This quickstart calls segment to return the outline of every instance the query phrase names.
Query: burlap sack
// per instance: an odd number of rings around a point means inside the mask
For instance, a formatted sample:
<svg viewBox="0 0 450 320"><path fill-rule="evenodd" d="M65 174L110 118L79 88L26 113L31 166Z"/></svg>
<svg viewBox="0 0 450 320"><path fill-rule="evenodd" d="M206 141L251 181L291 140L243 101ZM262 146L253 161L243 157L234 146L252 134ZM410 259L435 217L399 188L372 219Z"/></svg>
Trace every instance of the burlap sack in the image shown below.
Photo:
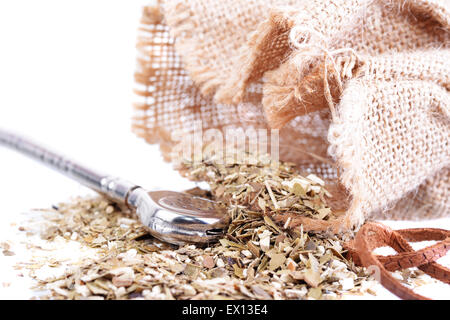
<svg viewBox="0 0 450 320"><path fill-rule="evenodd" d="M167 0L162 6L145 8L138 42L139 56L136 80L139 85L137 92L144 100L136 104L133 128L136 133L151 143L159 143L166 158L175 143L170 134L177 129L190 134L198 120L204 129L233 127L280 128L280 155L283 160L295 161L302 171L313 172L325 178L335 193L333 208L346 210L345 216L325 226L336 231L359 226L366 218L424 219L450 215L450 161L449 143L450 131L450 2L445 0L370 1L366 0L267 1L261 0L243 1Z"/></svg>

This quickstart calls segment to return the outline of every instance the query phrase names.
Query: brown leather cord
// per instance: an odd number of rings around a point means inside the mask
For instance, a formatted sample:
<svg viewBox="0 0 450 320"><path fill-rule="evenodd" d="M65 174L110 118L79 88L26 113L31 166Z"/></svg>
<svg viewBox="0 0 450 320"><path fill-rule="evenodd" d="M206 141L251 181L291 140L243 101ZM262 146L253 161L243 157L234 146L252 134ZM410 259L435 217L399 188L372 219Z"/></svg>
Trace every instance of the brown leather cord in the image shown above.
<svg viewBox="0 0 450 320"><path fill-rule="evenodd" d="M370 222L361 227L354 240L347 243L348 257L352 258L355 264L367 267L372 266L376 266L380 271L380 281L383 286L402 299L428 299L403 286L400 282L391 275L389 271L394 271L414 267L418 268L432 277L450 285L450 269L443 266L435 262L439 258L446 255L447 251L450 250L450 231L441 229L429 228L419 228L411 229L393 230L383 224L375 222ZM440 242L415 252L408 242L430 241L430 240L440 241ZM397 255L381 256L373 254L373 250L385 246L390 246L399 253Z"/></svg>

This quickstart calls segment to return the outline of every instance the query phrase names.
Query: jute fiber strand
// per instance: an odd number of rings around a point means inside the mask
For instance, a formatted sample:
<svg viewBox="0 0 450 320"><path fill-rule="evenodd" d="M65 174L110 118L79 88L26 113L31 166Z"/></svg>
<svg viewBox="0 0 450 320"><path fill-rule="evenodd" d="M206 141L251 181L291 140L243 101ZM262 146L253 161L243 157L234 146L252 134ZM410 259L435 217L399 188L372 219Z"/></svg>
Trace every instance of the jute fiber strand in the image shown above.
<svg viewBox="0 0 450 320"><path fill-rule="evenodd" d="M158 6L144 8L138 44L137 92L143 99L136 104L133 131L151 143L159 143L167 160L175 143L172 132L179 131L189 135L200 122L203 130L214 128L222 131L230 127L280 128L280 159L294 161L302 171L314 173L324 178L332 190L334 210L345 209L345 215L334 221L304 224L305 229L341 231L360 226L365 219L427 219L450 215L450 148L450 0L350 0L280 1L196 0L184 1L168 0Z"/></svg>

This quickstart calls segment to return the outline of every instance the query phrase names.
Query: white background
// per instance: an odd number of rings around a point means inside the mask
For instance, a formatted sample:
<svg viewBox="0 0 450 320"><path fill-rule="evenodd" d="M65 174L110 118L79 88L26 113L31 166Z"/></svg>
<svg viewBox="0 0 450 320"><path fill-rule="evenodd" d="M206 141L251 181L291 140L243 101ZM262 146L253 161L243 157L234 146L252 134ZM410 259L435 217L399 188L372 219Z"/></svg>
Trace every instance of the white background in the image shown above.
<svg viewBox="0 0 450 320"><path fill-rule="evenodd" d="M146 187L179 190L191 187L191 183L179 177L169 164L163 162L157 146L150 146L130 132L131 124L135 62L136 54L135 50L136 34L141 13L141 6L149 1L94 0L62 1L41 0L37 1L16 1L0 1L0 127L13 130L25 135L98 170L120 176ZM0 241L12 240L15 235L10 224L19 214L33 208L45 208L74 196L89 193L87 189L48 169L7 149L0 148ZM15 283L16 272L12 267L14 257L6 257L0 254L0 298L28 298L30 294L25 286L1 286L5 283ZM423 226L450 227L450 220L413 223L395 223L390 225L396 227ZM444 287L443 291L433 293L434 297L448 298L449 290Z"/></svg>

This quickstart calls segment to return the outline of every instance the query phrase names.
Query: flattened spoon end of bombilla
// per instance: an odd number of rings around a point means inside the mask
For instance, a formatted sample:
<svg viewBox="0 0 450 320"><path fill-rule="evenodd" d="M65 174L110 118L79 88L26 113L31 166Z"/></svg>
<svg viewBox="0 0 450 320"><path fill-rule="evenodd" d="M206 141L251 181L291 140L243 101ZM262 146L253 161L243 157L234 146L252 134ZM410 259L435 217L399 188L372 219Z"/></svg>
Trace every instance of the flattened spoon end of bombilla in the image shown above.
<svg viewBox="0 0 450 320"><path fill-rule="evenodd" d="M129 193L126 202L131 206L136 208L136 212L141 222L149 233L156 238L169 243L180 245L189 244L206 245L216 241L223 236L226 229L229 223L229 218L225 207L214 201L185 193L170 191L147 191L142 188L136 188Z"/></svg>

